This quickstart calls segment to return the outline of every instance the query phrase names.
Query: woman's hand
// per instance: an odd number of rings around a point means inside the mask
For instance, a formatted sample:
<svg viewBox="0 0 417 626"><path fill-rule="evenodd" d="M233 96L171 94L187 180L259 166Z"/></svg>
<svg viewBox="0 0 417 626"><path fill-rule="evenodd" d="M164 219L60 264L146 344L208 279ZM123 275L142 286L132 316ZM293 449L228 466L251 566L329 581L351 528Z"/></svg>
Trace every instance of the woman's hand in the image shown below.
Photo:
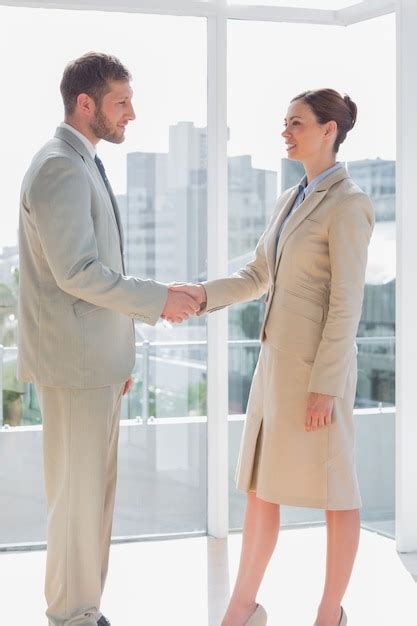
<svg viewBox="0 0 417 626"><path fill-rule="evenodd" d="M176 291L185 293L194 299L201 307L206 304L207 300L207 296L206 291L203 285L199 284L189 283L172 283L168 285L168 286L171 291Z"/></svg>
<svg viewBox="0 0 417 626"><path fill-rule="evenodd" d="M305 429L307 432L314 431L325 426L331 425L333 407L334 405L334 397L329 395L312 392L308 393L308 399L305 420Z"/></svg>

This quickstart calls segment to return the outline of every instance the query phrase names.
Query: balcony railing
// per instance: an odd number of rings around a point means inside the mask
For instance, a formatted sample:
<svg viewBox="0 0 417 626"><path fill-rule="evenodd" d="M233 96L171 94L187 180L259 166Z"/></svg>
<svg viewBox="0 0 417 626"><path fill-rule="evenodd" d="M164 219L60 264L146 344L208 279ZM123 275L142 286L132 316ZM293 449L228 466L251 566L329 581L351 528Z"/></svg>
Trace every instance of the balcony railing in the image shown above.
<svg viewBox="0 0 417 626"><path fill-rule="evenodd" d="M206 405L207 359L207 341L147 342L137 343L137 359L133 374L135 383L122 405L122 426L120 436L118 498L114 530L116 536L164 535L171 532L182 533L206 532L207 460L207 409ZM0 544L14 545L45 541L45 507L42 478L42 445L41 418L33 385L23 385L16 380L17 348L0 348L0 392L4 397L0 405L6 423L0 428L0 477L3 487L0 491L0 506L3 516ZM395 450L395 402L378 397L377 393L387 394L394 376L395 337L362 337L357 340L359 351L359 381L355 425L357 434L356 457L363 502L362 519L364 524L392 535L394 522L395 484L394 458ZM235 529L241 527L245 508L245 496L234 487L234 475L243 428L247 397L260 346L259 340L229 340L228 482L229 486L229 525ZM284 524L314 523L323 519L320 511L285 507L282 518ZM19 423L19 406L23 414ZM26 524L27 519L32 520L29 529Z"/></svg>
<svg viewBox="0 0 417 626"><path fill-rule="evenodd" d="M133 375L135 384L132 393L123 401L122 418L133 419L145 425L157 418L177 418L181 416L197 417L206 415L205 394L207 367L207 341L143 341L136 344L137 359ZM357 337L359 360L358 394L356 409L394 407L394 362L395 336ZM32 385L22 384L16 378L17 347L0 347L0 427L5 428L9 425L26 426L40 424L40 415L35 393ZM229 340L229 383L230 399L229 414L239 415L244 413L251 380L260 347L260 340ZM21 422L13 424L13 420L5 419L4 410L15 401L17 407L20 398L25 398ZM176 379L178 386L178 392L173 387Z"/></svg>

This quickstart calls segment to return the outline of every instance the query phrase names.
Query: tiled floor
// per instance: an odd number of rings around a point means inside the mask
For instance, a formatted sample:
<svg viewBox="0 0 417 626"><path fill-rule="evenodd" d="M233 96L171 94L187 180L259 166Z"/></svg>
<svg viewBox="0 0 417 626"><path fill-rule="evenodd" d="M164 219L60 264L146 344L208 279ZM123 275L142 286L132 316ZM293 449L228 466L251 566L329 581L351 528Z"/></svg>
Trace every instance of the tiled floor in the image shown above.
<svg viewBox="0 0 417 626"><path fill-rule="evenodd" d="M111 618L112 626L219 626L222 614L238 565L241 535L235 533L226 541L198 538L124 544L112 546L110 569L102 609ZM349 618L349 626L413 626L417 624L417 586L396 553L394 540L363 530L359 555L350 588L344 602ZM312 626L314 619L315 609L321 590L324 568L325 546L325 529L320 527L283 531L259 595L269 614L268 626ZM45 626L43 592L43 578L45 552L0 554L0 624L6 626Z"/></svg>

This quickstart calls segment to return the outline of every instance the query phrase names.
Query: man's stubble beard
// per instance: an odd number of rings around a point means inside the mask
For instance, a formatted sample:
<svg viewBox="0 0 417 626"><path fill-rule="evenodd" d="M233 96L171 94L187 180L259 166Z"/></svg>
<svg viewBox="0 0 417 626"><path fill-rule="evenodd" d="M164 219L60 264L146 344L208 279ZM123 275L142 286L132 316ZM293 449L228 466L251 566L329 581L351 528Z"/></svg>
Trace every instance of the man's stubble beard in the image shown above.
<svg viewBox="0 0 417 626"><path fill-rule="evenodd" d="M124 141L124 132L122 135L118 135L116 131L112 130L111 125L108 119L99 107L96 112L95 118L90 124L90 129L98 139L104 139L104 140L112 143L119 144Z"/></svg>

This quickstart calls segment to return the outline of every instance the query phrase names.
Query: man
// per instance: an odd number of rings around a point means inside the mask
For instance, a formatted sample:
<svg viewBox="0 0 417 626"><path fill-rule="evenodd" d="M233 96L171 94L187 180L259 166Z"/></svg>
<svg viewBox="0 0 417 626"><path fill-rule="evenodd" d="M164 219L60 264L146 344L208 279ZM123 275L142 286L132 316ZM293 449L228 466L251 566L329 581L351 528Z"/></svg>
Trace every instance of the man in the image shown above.
<svg viewBox="0 0 417 626"><path fill-rule="evenodd" d="M114 143L123 142L127 124L135 118L129 72L115 57L97 53L89 53L70 63L64 71L61 86L66 121L59 126L54 137L34 157L22 184L19 239L20 251L19 377L36 385L43 417L45 482L48 508L48 541L46 583L47 614L50 626L102 626L111 624L100 612L100 601L107 573L116 480L117 447L121 396L127 393L132 383L130 375L135 361L134 319L154 325L160 317L178 321L186 319L199 308L190 296L178 293L155 281L126 276L123 257L123 233L118 207L102 163L96 154L96 145L102 139Z"/></svg>

